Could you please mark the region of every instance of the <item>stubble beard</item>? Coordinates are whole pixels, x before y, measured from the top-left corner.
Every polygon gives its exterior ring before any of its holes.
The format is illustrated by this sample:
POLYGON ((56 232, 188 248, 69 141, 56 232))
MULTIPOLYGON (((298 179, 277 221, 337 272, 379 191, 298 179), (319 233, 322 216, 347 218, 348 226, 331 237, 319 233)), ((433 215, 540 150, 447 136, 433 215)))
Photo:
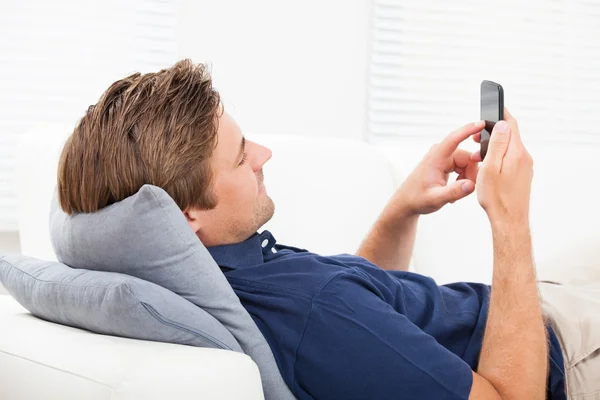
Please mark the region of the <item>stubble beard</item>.
POLYGON ((269 221, 274 216, 275 206, 273 200, 269 196, 265 194, 263 199, 260 199, 256 206, 254 215, 255 217, 255 231, 257 230, 269 221))

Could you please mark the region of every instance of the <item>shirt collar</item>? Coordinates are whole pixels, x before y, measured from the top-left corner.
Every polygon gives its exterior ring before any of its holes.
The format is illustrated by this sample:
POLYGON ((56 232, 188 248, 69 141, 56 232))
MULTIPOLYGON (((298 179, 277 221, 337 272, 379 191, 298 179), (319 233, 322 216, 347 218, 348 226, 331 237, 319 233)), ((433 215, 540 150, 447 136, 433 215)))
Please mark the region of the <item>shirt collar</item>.
POLYGON ((213 258, 220 267, 226 267, 232 269, 264 263, 264 255, 271 253, 276 241, 272 234, 266 230, 260 233, 254 233, 251 237, 240 243, 215 246, 206 248, 213 258))

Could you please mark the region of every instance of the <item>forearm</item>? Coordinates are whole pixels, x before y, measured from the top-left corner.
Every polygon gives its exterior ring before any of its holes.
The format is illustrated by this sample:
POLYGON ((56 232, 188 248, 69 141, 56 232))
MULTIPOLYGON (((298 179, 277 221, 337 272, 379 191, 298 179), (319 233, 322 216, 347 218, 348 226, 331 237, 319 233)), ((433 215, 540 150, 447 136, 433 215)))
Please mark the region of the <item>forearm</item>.
POLYGON ((418 220, 418 215, 408 212, 401 207, 402 202, 392 199, 383 211, 373 226, 358 250, 357 254, 384 269, 389 270, 408 270, 409 265, 414 245, 418 220))
POLYGON ((504 399, 545 399, 548 362, 548 351, 545 326, 542 315, 533 262, 530 235, 528 225, 524 223, 517 228, 509 227, 493 227, 494 257, 494 268, 490 304, 481 354, 477 372, 488 380, 504 399))

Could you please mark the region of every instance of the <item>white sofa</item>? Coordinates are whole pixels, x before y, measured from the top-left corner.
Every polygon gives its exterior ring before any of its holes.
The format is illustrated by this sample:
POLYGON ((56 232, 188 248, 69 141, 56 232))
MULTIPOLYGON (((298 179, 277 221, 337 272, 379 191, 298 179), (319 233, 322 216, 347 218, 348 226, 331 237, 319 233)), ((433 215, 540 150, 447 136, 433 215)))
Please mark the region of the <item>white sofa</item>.
MULTIPOLYGON (((248 357, 237 353, 104 336, 43 321, 31 316, 8 295, 0 296, 0 399, 90 399, 153 398, 263 399, 257 367, 248 357)), ((266 188, 276 204, 275 218, 266 225, 279 242, 326 254, 355 251, 369 228, 403 177, 398 160, 402 155, 390 157, 368 144, 338 139, 311 139, 288 136, 269 136, 247 134, 248 138, 270 146, 274 157, 264 168, 266 188)), ((531 148, 536 164, 536 176, 532 198, 532 227, 539 274, 542 278, 558 280, 579 279, 600 279, 600 269, 593 268, 599 254, 600 214, 590 205, 578 203, 577 192, 592 198, 596 189, 587 184, 586 174, 574 176, 572 170, 556 169, 554 156, 559 148, 531 148)), ((435 278, 441 283, 459 280, 491 281, 491 241, 485 216, 472 196, 420 221, 411 269, 435 278)), ((58 154, 71 127, 58 125, 41 125, 23 139, 18 158, 19 225, 22 253, 44 259, 55 259, 48 237, 48 219, 49 201, 54 185, 58 154)), ((591 175, 599 169, 586 156, 594 153, 586 147, 571 158, 591 175), (575 160, 583 153, 584 160, 575 160)), ((407 146, 405 152, 415 152, 407 146)))

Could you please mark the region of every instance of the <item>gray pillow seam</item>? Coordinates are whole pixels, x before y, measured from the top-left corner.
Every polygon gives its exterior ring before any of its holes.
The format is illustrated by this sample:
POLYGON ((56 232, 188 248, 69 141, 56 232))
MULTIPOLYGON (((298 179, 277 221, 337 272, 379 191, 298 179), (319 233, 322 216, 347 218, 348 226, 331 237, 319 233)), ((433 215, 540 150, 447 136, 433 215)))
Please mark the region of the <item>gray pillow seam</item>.
POLYGON ((133 297, 140 302, 140 303, 146 310, 150 315, 161 323, 168 326, 185 331, 192 334, 203 338, 209 341, 219 348, 225 350, 234 351, 233 349, 212 336, 203 333, 193 328, 183 324, 178 323, 162 315, 155 309, 151 305, 140 300, 136 297, 130 292, 133 297))

